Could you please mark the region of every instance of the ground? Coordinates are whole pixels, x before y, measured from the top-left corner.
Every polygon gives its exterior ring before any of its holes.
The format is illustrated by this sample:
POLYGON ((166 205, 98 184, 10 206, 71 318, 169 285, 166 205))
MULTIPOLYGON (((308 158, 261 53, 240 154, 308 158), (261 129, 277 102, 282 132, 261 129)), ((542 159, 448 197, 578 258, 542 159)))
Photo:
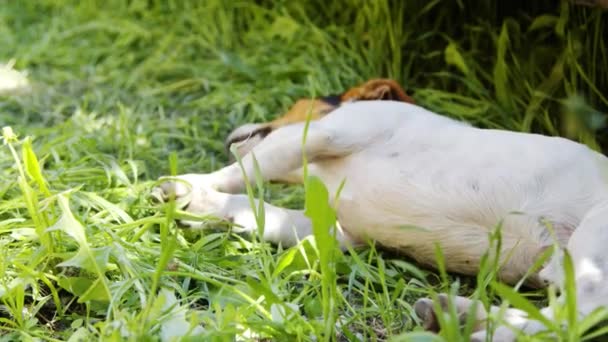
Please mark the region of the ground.
MULTIPOLYGON (((224 225, 212 224, 215 230, 196 232, 176 228, 172 206, 155 206, 148 200, 149 191, 160 174, 213 171, 228 161, 222 140, 238 124, 276 118, 298 97, 336 94, 370 78, 389 77, 399 81, 420 105, 479 126, 562 135, 600 150, 605 144, 604 123, 608 109, 608 46, 602 34, 607 31, 607 11, 553 1, 513 1, 513 7, 500 7, 484 1, 331 1, 97 1, 0 1, 0 126, 5 127, 0 155, 0 255, 1 281, 0 340, 165 340, 188 335, 211 340, 323 340, 333 338, 341 340, 460 340, 465 334, 449 314, 439 337, 424 335, 411 307, 417 298, 446 290, 480 297, 486 303, 507 300, 520 307, 525 300, 554 305, 552 291, 521 290, 520 295, 493 287, 493 265, 489 262, 476 280, 420 268, 406 258, 371 247, 340 254, 329 253, 313 238, 288 251, 231 233, 224 225)), ((304 189, 265 184, 263 197, 276 204, 299 208, 304 202, 304 189)), ((564 339, 576 340, 603 333, 592 326, 606 316, 606 312, 557 333, 564 339)), ((320 184, 312 184, 307 195, 322 208, 326 201, 320 184)))

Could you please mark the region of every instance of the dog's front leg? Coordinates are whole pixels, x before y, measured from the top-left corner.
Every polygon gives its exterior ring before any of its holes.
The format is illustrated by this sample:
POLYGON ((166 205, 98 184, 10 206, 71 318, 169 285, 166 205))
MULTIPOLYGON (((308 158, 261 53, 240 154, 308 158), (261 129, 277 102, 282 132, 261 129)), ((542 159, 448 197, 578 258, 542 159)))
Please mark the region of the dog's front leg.
POLYGON ((245 188, 246 180, 253 184, 258 173, 263 180, 279 180, 293 177, 303 165, 303 156, 312 161, 320 156, 327 155, 338 157, 349 153, 348 149, 342 150, 332 142, 333 137, 330 131, 324 128, 317 121, 310 124, 305 141, 303 139, 305 131, 305 124, 296 124, 278 129, 270 134, 238 163, 233 163, 217 171, 207 174, 187 174, 178 176, 168 180, 155 190, 161 199, 167 199, 172 192, 178 200, 188 200, 183 198, 193 194, 190 202, 205 201, 204 194, 211 190, 226 193, 238 193, 245 188))
MULTIPOLYGON (((312 235, 312 223, 302 210, 294 210, 275 206, 268 203, 264 203, 264 219, 263 240, 285 247, 290 247, 297 244, 303 239, 312 235)), ((236 226, 242 229, 248 233, 255 233, 258 227, 256 215, 262 215, 253 210, 246 195, 238 194, 223 194, 228 196, 227 204, 226 218, 236 226)), ((352 239, 346 233, 341 230, 336 230, 336 238, 339 246, 342 250, 346 250, 347 245, 354 246, 356 245, 352 239)))
MULTIPOLYGON (((251 183, 255 182, 257 170, 264 181, 285 179, 291 173, 298 170, 303 164, 303 155, 310 161, 324 155, 329 155, 333 157, 338 157, 348 153, 348 150, 342 151, 332 143, 333 135, 318 122, 312 122, 309 128, 304 142, 305 124, 296 124, 277 129, 270 134, 249 153, 242 158, 241 163, 234 163, 210 174, 190 174, 176 177, 191 184, 193 188, 211 188, 221 192, 232 193, 241 192, 245 186, 245 178, 251 183)), ((160 188, 164 191, 170 188, 170 185, 164 185, 160 188)))
MULTIPOLYGON (((213 180, 205 180, 207 175, 192 174, 180 176, 178 181, 163 183, 159 189, 162 193, 156 193, 157 196, 163 196, 163 200, 167 199, 166 194, 173 193, 181 204, 185 206, 186 211, 198 215, 215 217, 229 222, 235 227, 237 232, 254 233, 258 228, 258 215, 262 215, 261 211, 257 212, 252 208, 248 196, 243 194, 232 194, 220 192, 203 184, 211 184, 213 180)), ((275 206, 264 202, 264 222, 263 239, 271 243, 280 244, 285 247, 293 246, 306 237, 312 235, 312 223, 302 210, 294 210, 275 206)), ((354 246, 353 242, 347 234, 338 229, 336 237, 340 246, 344 250, 348 244, 354 246)), ((204 228, 204 221, 183 219, 179 223, 194 228, 204 228)), ((255 205, 257 209, 257 199, 255 205)))
MULTIPOLYGON (((257 227, 255 215, 246 196, 233 194, 245 188, 245 179, 254 183, 257 170, 263 180, 274 180, 283 179, 303 166, 303 154, 311 161, 321 156, 331 155, 335 157, 347 154, 350 150, 341 148, 342 145, 332 144, 333 135, 318 122, 312 122, 309 127, 305 140, 303 140, 305 128, 304 124, 296 124, 275 130, 242 159, 241 164, 235 163, 210 174, 189 174, 178 176, 163 183, 154 191, 161 200, 167 200, 171 194, 190 212, 198 214, 207 214, 228 220, 248 231, 254 231, 257 227)), ((271 242, 293 245, 300 239, 311 234, 311 223, 302 211, 280 208, 265 203, 265 216, 264 239, 271 242)), ((337 232, 340 244, 350 240, 341 232, 337 232)), ((181 221, 191 226, 198 227, 202 224, 192 221, 181 221)))
POLYGON ((332 143, 333 133, 324 127, 321 122, 312 122, 309 127, 304 139, 305 127, 303 123, 287 126, 274 131, 269 135, 249 153, 242 158, 242 168, 237 162, 218 171, 218 173, 224 175, 227 181, 220 186, 219 190, 231 193, 241 191, 245 184, 245 175, 250 182, 254 182, 258 170, 263 180, 279 180, 289 178, 289 174, 299 169, 303 164, 304 155, 308 161, 313 161, 321 156, 328 155, 339 157, 350 152, 341 150, 332 143), (258 169, 256 170, 256 160, 258 169))

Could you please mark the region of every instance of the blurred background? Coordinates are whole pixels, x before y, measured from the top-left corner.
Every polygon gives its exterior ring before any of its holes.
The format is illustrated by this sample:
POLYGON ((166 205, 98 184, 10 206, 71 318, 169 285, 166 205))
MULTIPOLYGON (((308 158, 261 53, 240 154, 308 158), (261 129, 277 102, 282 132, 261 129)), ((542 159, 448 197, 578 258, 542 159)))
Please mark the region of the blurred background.
POLYGON ((123 137, 110 126, 100 135, 91 136, 102 150, 112 151, 119 159, 136 155, 156 174, 155 158, 166 162, 166 149, 179 148, 185 157, 222 158, 222 139, 237 123, 266 120, 282 113, 295 98, 340 92, 372 77, 390 77, 402 83, 421 105, 447 115, 464 119, 476 125, 567 136, 596 148, 607 145, 604 123, 608 110, 608 74, 607 11, 581 1, 418 1, 366 0, 306 1, 145 1, 141 0, 79 1, 46 0, 36 1, 4 1, 0 7, 0 62, 13 61, 15 69, 27 71, 33 91, 26 96, 3 98, 0 102, 0 122, 34 132, 38 128, 66 124, 85 132, 113 120, 127 120, 131 136, 123 137), (192 139, 179 139, 184 134, 192 139))

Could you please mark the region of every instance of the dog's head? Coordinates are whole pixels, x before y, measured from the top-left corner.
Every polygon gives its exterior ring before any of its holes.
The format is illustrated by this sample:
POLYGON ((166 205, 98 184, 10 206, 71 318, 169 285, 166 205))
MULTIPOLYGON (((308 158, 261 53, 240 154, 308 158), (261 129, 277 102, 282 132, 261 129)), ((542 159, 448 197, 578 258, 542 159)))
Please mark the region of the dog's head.
POLYGON ((390 100, 414 103, 413 99, 406 94, 399 84, 392 80, 386 79, 374 79, 349 90, 340 95, 327 96, 311 99, 300 99, 282 116, 270 122, 255 124, 246 124, 239 127, 232 131, 228 136, 226 140, 226 148, 229 150, 235 144, 237 154, 242 157, 258 144, 269 134, 276 129, 294 123, 306 121, 309 115, 311 120, 316 120, 326 115, 337 108, 343 103, 350 102, 368 100, 390 100))

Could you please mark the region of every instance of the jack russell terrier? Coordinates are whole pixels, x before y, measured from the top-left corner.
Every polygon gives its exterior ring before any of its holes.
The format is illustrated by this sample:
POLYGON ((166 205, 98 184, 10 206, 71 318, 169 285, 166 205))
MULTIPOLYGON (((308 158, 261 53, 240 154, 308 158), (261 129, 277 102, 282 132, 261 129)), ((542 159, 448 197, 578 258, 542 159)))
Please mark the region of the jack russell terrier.
MULTIPOLYGON (((339 96, 297 101, 286 115, 269 123, 244 125, 233 131, 227 141, 242 158, 242 169, 237 162, 209 174, 186 174, 165 181, 156 189, 164 200, 172 196, 185 202, 186 211, 197 214, 211 215, 227 220, 249 232, 257 231, 255 215, 245 194, 245 178, 253 182, 257 171, 264 180, 293 183, 302 182, 303 153, 307 156, 309 174, 320 178, 332 194, 342 186, 336 210, 340 229, 337 239, 342 248, 364 244, 369 239, 383 247, 403 253, 423 265, 436 266, 435 249, 437 243, 443 252, 447 271, 475 276, 479 270, 480 260, 490 245, 489 235, 500 223, 502 234, 499 279, 513 285, 521 280, 544 250, 557 244, 568 251, 574 263, 578 313, 583 317, 596 309, 608 306, 608 167, 608 158, 583 145, 563 138, 490 129, 479 129, 416 106, 395 81, 379 79, 370 81, 339 96), (304 145, 303 138, 307 117, 311 117, 304 145)), ((266 203, 263 239, 290 247, 312 233, 311 222, 302 210, 285 209, 266 203)), ((544 330, 543 324, 514 309, 509 309, 505 318, 508 325, 498 327, 493 334, 493 341, 513 341, 518 334, 531 334, 544 330)), ((563 286, 562 257, 556 253, 543 269, 529 279, 528 284, 563 286)), ((420 299, 414 309, 427 329, 438 329, 432 300, 420 299)), ((461 297, 455 297, 457 313, 466 315, 474 301, 461 297)), ((485 340, 487 332, 480 322, 472 335, 472 340, 485 340)), ((489 315, 481 306, 476 312, 477 323, 482 321, 489 315)), ((190 227, 202 227, 201 222, 184 221, 190 227)), ((551 320, 552 309, 545 308, 540 311, 551 320)), ((439 302, 447 308, 447 298, 444 294, 439 302)))

